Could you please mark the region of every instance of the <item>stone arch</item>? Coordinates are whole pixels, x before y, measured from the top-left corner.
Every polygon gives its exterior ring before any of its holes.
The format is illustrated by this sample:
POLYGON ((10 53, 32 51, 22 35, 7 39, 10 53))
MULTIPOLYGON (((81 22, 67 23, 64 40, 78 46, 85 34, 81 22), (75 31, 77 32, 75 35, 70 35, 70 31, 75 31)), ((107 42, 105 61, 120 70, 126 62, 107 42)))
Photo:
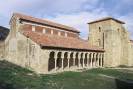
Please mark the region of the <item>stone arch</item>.
POLYGON ((84 63, 86 67, 87 65, 87 57, 88 53, 85 53, 84 63))
POLYGON ((58 52, 57 57, 57 67, 60 68, 61 68, 62 64, 62 60, 61 56, 62 52, 58 52))
POLYGON ((104 64, 104 54, 102 54, 102 65, 101 65, 103 68, 104 64))
POLYGON ((78 66, 79 64, 79 58, 78 57, 79 53, 76 53, 75 56, 75 66, 78 66))
POLYGON ((96 53, 96 62, 95 63, 97 67, 98 64, 98 60, 99 62, 98 57, 98 53, 96 53))
POLYGON ((54 55, 55 57, 55 52, 53 51, 51 52, 50 52, 49 56, 48 67, 48 71, 50 71, 55 68, 55 60, 54 55))
POLYGON ((92 54, 92 53, 90 53, 89 56, 89 64, 91 67, 91 63, 92 61, 91 62, 92 54))
POLYGON ((101 66, 101 54, 99 54, 99 66, 101 66))
POLYGON ((64 55, 64 60, 63 65, 64 63, 64 68, 68 66, 68 52, 65 52, 64 55))
POLYGON ((69 62, 70 64, 69 63, 70 67, 73 66, 74 61, 73 60, 73 52, 71 52, 70 55, 70 60, 69 62))
POLYGON ((81 53, 80 58, 80 63, 83 68, 83 53, 81 53))
POLYGON ((92 53, 92 66, 94 66, 95 62, 95 53, 92 53))

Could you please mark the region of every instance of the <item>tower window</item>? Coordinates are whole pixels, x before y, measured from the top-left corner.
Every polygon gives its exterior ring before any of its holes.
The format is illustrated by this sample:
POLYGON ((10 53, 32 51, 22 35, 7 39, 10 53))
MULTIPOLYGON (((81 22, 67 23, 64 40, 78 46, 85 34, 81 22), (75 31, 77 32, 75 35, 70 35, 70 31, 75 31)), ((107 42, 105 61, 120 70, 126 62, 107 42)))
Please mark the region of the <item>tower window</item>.
POLYGON ((102 40, 98 39, 98 45, 101 46, 101 41, 102 40))
POLYGON ((101 32, 101 27, 99 27, 99 32, 101 32))
POLYGON ((120 31, 118 27, 117 31, 118 29, 118 33, 120 31))

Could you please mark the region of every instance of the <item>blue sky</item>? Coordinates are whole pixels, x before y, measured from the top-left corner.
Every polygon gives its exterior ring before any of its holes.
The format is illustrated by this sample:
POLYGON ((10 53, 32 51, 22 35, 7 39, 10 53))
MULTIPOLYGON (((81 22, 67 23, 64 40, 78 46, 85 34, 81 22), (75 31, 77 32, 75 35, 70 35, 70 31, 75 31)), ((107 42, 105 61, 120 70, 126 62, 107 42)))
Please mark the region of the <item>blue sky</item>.
POLYGON ((0 2, 0 25, 3 26, 9 27, 9 21, 13 12, 18 12, 22 13, 36 17, 44 19, 48 19, 54 21, 67 25, 72 26, 80 30, 82 38, 87 39, 88 35, 88 27, 87 23, 93 20, 108 16, 112 16, 113 17, 121 20, 126 22, 125 26, 130 33, 132 40, 133 38, 133 29, 132 31, 133 25, 133 0, 3 0, 1 1, 0 2))

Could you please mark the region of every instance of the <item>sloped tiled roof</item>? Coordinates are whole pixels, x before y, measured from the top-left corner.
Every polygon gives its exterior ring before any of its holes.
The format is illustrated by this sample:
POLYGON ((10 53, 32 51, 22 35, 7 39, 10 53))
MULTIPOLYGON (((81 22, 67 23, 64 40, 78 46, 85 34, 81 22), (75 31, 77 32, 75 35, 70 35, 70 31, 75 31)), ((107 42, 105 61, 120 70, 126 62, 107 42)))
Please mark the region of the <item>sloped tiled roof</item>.
POLYGON ((81 39, 69 37, 57 36, 53 35, 49 35, 35 32, 31 31, 23 31, 23 34, 28 37, 32 40, 38 44, 46 47, 50 47, 63 48, 73 49, 80 50, 85 50, 100 51, 104 51, 104 50, 98 47, 90 46, 88 42, 88 41, 83 40, 81 39))
POLYGON ((76 32, 76 33, 80 33, 78 30, 72 27, 71 27, 57 23, 47 20, 37 18, 30 16, 18 13, 14 13, 13 16, 20 18, 19 19, 28 21, 37 23, 49 26, 57 28, 62 29, 69 31, 76 32))
POLYGON ((125 22, 119 20, 111 17, 107 17, 100 19, 89 22, 88 24, 90 24, 98 22, 107 20, 111 20, 111 19, 122 24, 125 24, 125 22))

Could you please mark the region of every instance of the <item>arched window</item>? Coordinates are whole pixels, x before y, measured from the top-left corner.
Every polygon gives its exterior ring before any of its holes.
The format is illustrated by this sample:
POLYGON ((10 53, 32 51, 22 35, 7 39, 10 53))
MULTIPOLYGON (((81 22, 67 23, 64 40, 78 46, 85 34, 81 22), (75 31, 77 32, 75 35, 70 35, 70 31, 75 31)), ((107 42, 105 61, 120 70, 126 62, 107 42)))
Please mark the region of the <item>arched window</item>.
POLYGON ((51 52, 50 52, 49 56, 48 67, 48 71, 49 71, 55 68, 55 57, 54 59, 55 55, 55 52, 53 51, 51 52))

